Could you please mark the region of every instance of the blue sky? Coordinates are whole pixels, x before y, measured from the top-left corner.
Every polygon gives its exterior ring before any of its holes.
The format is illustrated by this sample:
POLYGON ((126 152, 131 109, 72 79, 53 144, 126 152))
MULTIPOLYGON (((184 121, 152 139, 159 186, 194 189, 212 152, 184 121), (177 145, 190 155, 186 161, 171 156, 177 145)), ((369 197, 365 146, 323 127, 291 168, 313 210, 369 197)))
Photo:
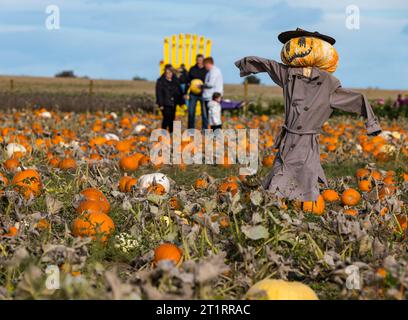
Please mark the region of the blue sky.
MULTIPOLYGON (((333 1, 311 0, 171 0, 0 0, 0 74, 19 75, 53 76, 59 70, 72 69, 79 75, 85 75, 96 78, 129 79, 136 75, 155 80, 158 74, 158 64, 162 54, 162 41, 165 36, 185 32, 201 34, 213 39, 213 55, 223 72, 226 82, 235 83, 242 81, 232 62, 246 55, 256 55, 280 60, 281 43, 276 38, 280 32, 298 27, 331 35, 337 39, 336 47, 340 56, 340 64, 335 74, 346 87, 371 87, 408 89, 408 0, 341 0, 333 1), (51 4, 59 6, 61 17, 61 30, 50 31, 45 28, 45 8, 51 4), (345 27, 346 5, 355 4, 360 8, 360 30, 350 30, 345 27)), ((262 77, 264 84, 272 83, 267 77, 262 77)))

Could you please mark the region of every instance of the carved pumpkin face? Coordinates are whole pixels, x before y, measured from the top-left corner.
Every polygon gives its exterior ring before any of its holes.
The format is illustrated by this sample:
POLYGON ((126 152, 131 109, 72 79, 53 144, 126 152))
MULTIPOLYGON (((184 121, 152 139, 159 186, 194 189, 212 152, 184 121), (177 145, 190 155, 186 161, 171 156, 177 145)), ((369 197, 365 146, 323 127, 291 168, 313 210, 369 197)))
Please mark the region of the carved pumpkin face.
POLYGON ((327 42, 321 39, 313 37, 299 37, 297 38, 293 38, 284 44, 281 53, 281 58, 284 64, 295 67, 315 67, 329 72, 333 72, 336 70, 338 63, 338 54, 335 48, 327 42))

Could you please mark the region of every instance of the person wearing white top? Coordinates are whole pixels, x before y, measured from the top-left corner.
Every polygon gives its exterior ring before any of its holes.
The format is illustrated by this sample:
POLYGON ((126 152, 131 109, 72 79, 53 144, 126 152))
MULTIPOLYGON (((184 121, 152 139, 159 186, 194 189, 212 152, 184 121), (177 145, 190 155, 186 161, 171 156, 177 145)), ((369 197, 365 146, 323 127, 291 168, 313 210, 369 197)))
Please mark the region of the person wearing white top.
POLYGON ((208 104, 209 125, 211 126, 211 129, 215 131, 215 130, 220 129, 222 128, 221 109, 221 100, 222 96, 219 92, 215 92, 212 97, 212 99, 208 104))
MULTIPOLYGON (((206 113, 208 113, 208 104, 212 99, 213 94, 217 92, 222 96, 224 91, 223 86, 223 77, 221 72, 219 68, 214 65, 214 60, 211 56, 204 59, 204 66, 208 71, 206 75, 205 80, 203 87, 203 97, 205 108, 206 113)), ((208 123, 203 123, 203 129, 208 128, 208 123)))

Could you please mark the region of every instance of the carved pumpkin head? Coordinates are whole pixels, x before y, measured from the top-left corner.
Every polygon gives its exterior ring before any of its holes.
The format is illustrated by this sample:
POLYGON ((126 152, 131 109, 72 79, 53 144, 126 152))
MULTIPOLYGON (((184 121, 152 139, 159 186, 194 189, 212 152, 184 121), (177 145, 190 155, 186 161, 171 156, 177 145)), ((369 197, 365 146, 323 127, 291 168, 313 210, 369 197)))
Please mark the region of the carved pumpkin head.
POLYGON ((332 73, 336 70, 338 63, 338 54, 335 48, 329 43, 321 39, 314 37, 308 37, 304 36, 290 39, 284 45, 281 52, 281 58, 284 64, 295 67, 315 67, 332 73))

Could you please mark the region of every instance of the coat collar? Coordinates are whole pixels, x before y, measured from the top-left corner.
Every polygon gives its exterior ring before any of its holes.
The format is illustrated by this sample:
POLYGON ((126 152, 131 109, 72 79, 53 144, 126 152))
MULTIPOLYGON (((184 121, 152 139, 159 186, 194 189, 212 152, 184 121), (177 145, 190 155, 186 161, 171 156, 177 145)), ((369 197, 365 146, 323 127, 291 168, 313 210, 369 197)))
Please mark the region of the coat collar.
MULTIPOLYGON (((303 77, 303 68, 301 67, 290 67, 289 70, 289 75, 292 76, 297 76, 299 75, 303 77)), ((311 75, 310 79, 313 80, 318 78, 319 76, 320 78, 320 72, 318 68, 314 67, 312 67, 311 75)))

